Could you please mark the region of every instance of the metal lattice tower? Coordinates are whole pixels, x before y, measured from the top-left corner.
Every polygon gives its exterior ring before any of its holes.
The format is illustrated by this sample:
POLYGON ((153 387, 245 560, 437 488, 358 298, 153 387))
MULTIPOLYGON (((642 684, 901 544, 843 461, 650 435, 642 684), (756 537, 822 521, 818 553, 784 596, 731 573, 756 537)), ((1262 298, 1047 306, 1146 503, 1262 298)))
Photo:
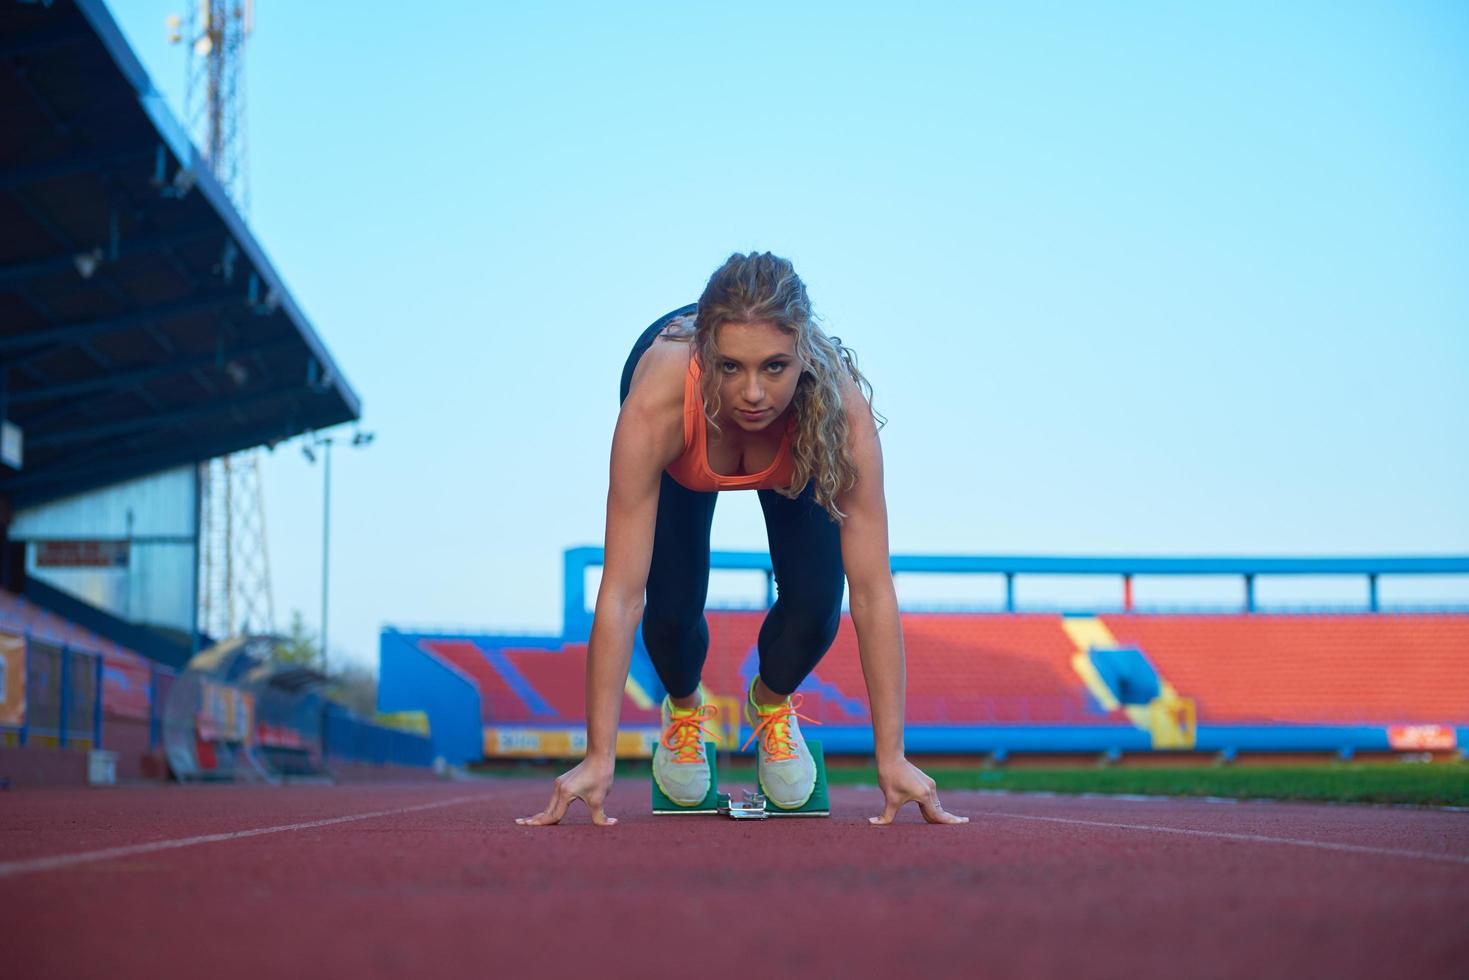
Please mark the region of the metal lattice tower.
POLYGON ((253 0, 196 0, 180 27, 177 17, 169 20, 172 41, 188 45, 185 97, 185 121, 195 142, 210 164, 211 172, 229 194, 242 216, 249 213, 249 195, 245 101, 245 44, 253 29, 253 0))
MULTIPOLYGON (((200 628, 220 640, 243 632, 274 633, 275 627, 257 450, 200 463, 200 628)), ((213 174, 243 216, 249 209, 244 72, 244 47, 253 29, 253 0, 197 0, 185 18, 169 18, 170 41, 187 44, 185 119, 194 141, 207 160, 213 174)))
POLYGON ((217 639, 246 634, 275 633, 275 625, 263 501, 260 484, 258 451, 210 460, 200 465, 201 513, 200 628, 217 639))

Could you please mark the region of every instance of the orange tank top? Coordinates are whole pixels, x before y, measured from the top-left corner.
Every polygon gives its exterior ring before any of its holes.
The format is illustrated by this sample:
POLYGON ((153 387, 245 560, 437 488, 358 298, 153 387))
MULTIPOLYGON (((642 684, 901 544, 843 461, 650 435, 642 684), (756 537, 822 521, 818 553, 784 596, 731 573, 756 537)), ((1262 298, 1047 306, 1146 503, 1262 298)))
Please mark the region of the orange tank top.
POLYGON ((790 484, 794 471, 794 462, 791 447, 793 416, 788 420, 774 462, 762 472, 729 476, 718 474, 709 467, 707 452, 707 429, 700 381, 701 373, 698 356, 691 356, 685 382, 683 406, 684 451, 681 456, 666 468, 666 472, 678 483, 691 490, 703 492, 742 489, 771 489, 785 487, 790 484))

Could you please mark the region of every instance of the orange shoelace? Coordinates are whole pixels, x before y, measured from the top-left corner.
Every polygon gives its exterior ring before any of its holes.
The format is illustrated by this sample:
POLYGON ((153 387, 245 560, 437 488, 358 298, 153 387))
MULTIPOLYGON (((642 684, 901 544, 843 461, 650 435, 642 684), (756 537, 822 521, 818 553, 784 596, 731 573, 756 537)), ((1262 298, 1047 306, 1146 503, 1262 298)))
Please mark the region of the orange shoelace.
POLYGON ((790 719, 795 717, 813 724, 822 724, 816 720, 800 714, 796 711, 803 699, 803 695, 796 693, 785 703, 767 711, 757 705, 756 710, 763 720, 754 729, 742 748, 747 747, 758 735, 761 739, 761 747, 768 763, 796 758, 797 744, 790 731, 790 719))
POLYGON ((686 715, 680 715, 681 709, 671 709, 669 724, 662 733, 661 744, 674 753, 673 763, 701 763, 705 761, 700 753, 705 743, 710 737, 703 726, 717 714, 717 707, 713 704, 706 704, 686 715))

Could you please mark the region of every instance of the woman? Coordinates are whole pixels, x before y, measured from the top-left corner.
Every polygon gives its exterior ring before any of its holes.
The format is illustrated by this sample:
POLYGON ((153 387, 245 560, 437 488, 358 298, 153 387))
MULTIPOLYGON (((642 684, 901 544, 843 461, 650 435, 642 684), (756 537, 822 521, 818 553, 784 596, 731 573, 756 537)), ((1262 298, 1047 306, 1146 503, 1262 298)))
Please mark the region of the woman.
POLYGON ((789 261, 767 254, 733 255, 713 274, 697 305, 674 311, 652 324, 634 346, 622 373, 622 406, 613 437, 603 575, 595 606, 587 660, 587 755, 579 765, 557 778, 546 810, 516 822, 533 826, 557 823, 575 798, 586 802, 599 826, 617 823, 602 807, 612 783, 616 732, 635 630, 641 620, 645 642, 664 687, 662 744, 653 772, 665 794, 680 804, 700 801, 710 786, 704 727, 715 707, 704 704, 700 676, 709 641, 703 613, 709 574, 709 537, 715 500, 720 489, 756 489, 764 510, 778 595, 758 635, 759 672, 746 695, 745 716, 758 741, 758 780, 772 805, 794 810, 810 797, 816 770, 799 728, 795 690, 835 640, 845 576, 871 710, 884 812, 869 821, 885 825, 911 800, 930 823, 964 823, 941 807, 933 780, 906 760, 903 748, 904 660, 896 597, 890 571, 880 448, 867 386, 849 351, 814 325, 805 288, 789 261))

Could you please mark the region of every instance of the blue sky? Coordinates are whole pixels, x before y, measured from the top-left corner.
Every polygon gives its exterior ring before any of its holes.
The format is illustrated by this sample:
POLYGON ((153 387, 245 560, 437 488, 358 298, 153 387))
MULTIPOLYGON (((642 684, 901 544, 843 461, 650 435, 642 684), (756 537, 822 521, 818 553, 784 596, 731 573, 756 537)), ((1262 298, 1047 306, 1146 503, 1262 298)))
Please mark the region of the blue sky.
MULTIPOLYGON (((659 314, 696 299, 709 273, 733 251, 770 250, 793 259, 827 328, 857 350, 889 425, 882 431, 893 551, 998 554, 1464 554, 1469 544, 1469 6, 1459 3, 763 4, 295 4, 259 0, 246 63, 252 228, 359 394, 375 444, 333 456, 332 655, 373 663, 382 622, 551 630, 559 626, 561 549, 601 541, 617 377, 632 341, 659 314)), ((289 444, 265 459, 265 489, 277 618, 299 608, 314 628, 320 611, 321 473, 289 444)), ((181 114, 184 53, 165 43, 164 18, 185 0, 113 0, 111 9, 159 88, 181 114)), ((722 495, 712 538, 717 548, 764 548, 764 529, 753 493, 722 495)), ((996 596, 994 582, 901 583, 905 600, 996 596)), ((1237 595, 1236 583, 1138 583, 1138 600, 1237 595)), ((1262 583, 1261 598, 1360 598, 1352 583, 1262 583)), ((1020 598, 1115 596, 1115 583, 1034 582, 1020 598)), ((1383 598, 1466 595, 1466 583, 1387 583, 1383 598)), ((752 595, 752 582, 729 578, 715 594, 752 595)))

